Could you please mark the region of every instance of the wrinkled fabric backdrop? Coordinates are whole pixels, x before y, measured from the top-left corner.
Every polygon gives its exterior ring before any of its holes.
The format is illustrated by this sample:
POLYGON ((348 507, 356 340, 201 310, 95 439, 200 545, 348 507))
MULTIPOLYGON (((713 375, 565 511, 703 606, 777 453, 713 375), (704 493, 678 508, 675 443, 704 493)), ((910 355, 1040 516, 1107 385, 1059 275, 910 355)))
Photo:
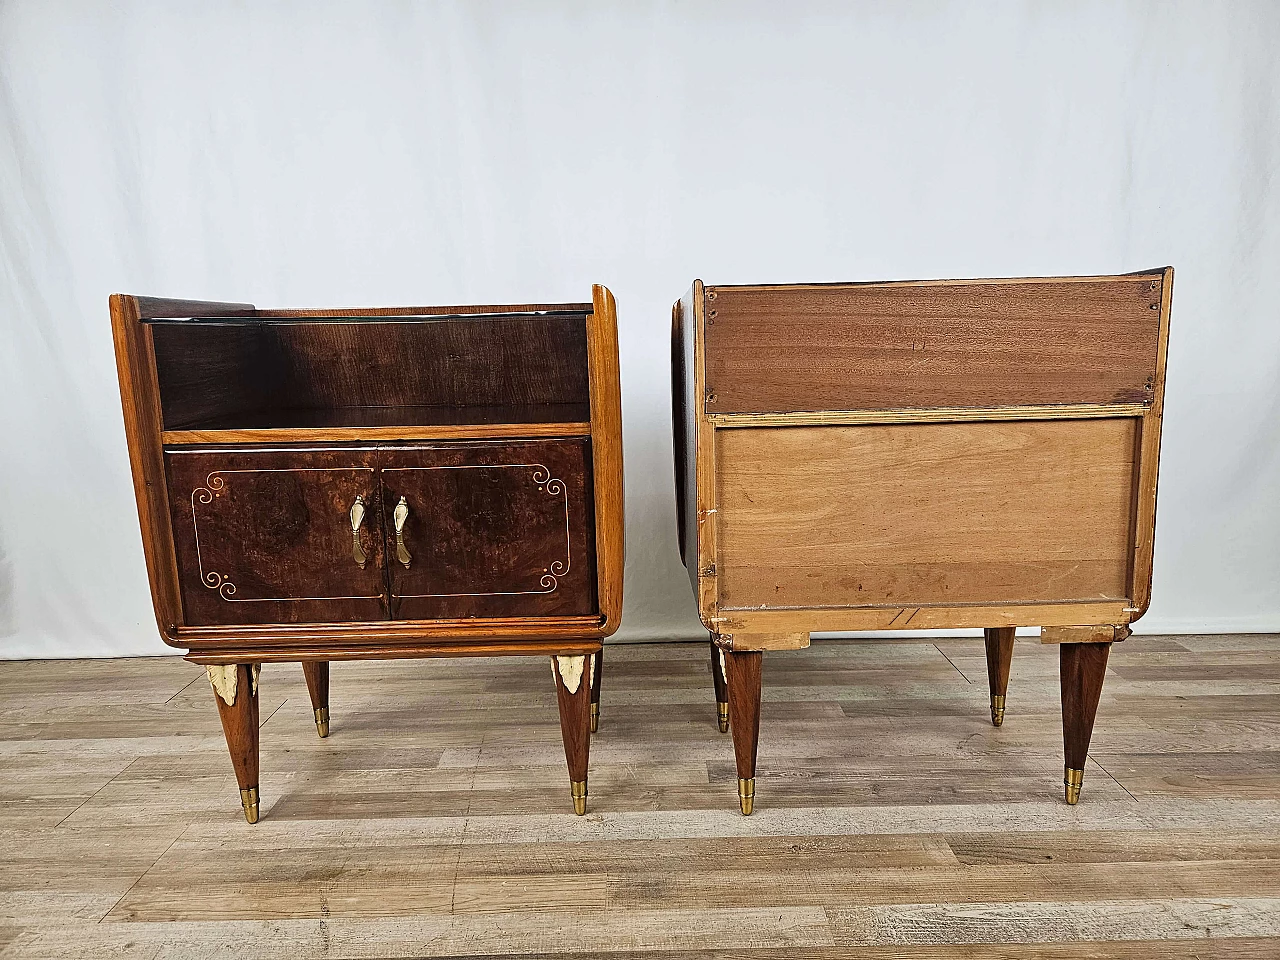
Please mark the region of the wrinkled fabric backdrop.
POLYGON ((276 4, 0 2, 0 657, 95 656, 166 652, 154 629, 128 466, 106 304, 110 292, 254 302, 262 306, 430 304, 586 300, 592 281, 610 285, 619 300, 629 541, 622 640, 701 636, 675 543, 669 402, 668 311, 696 277, 715 283, 819 281, 1116 273, 1172 264, 1176 267, 1152 605, 1143 632, 1280 630, 1280 3, 458 3, 276 4))

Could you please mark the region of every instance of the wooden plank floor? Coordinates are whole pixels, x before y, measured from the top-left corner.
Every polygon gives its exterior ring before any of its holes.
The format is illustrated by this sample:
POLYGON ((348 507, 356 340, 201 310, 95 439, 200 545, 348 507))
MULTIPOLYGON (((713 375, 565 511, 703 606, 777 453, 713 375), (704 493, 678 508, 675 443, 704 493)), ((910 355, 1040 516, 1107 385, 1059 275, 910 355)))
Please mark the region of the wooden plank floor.
POLYGON ((299 667, 268 664, 261 682, 263 821, 245 824, 205 671, 176 659, 0 663, 0 957, 368 957, 495 956, 975 958, 1280 958, 1280 806, 1280 636, 1133 638, 1113 651, 1080 806, 1062 803, 1056 648, 1018 641, 1004 728, 990 726, 981 640, 817 641, 811 650, 767 655, 756 816, 739 816, 730 738, 716 733, 705 643, 608 647, 601 731, 592 741, 590 815, 573 817, 548 665, 541 659, 418 661, 334 665, 331 738, 317 739, 299 667))

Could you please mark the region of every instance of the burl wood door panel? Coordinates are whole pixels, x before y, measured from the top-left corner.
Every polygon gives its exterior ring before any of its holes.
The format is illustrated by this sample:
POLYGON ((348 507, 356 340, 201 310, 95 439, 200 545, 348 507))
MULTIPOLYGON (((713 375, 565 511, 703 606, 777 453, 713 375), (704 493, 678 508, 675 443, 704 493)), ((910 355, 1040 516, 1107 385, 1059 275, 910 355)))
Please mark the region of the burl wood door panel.
POLYGON ((1128 598, 1132 543, 1136 417, 1088 420, 731 429, 717 431, 719 541, 717 563, 721 609, 1083 601, 1128 598))
POLYGON ((708 413, 772 412, 1150 402, 1154 395, 1163 275, 1020 281, 990 281, 707 288, 705 307, 706 409, 708 413))
POLYGON ((170 451, 166 456, 176 552, 185 622, 189 625, 373 621, 388 617, 374 449, 334 450, 230 450, 170 451), (360 497, 364 517, 353 537, 353 508, 360 497), (357 563, 356 538, 365 563, 357 563))
POLYGON ((381 472, 383 523, 386 530, 392 616, 399 619, 590 615, 597 612, 589 440, 572 440, 426 445, 385 450, 381 472), (397 537, 397 509, 402 523, 397 537))

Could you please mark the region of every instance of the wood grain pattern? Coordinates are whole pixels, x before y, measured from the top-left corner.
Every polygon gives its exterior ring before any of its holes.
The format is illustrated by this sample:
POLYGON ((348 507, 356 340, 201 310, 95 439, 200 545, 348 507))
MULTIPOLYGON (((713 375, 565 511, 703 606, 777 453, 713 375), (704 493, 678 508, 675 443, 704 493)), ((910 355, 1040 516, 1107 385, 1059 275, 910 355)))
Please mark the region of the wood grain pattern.
POLYGON ((319 659, 320 648, 331 644, 336 658, 472 655, 487 642, 508 653, 591 652, 616 627, 621 608, 623 513, 616 355, 616 309, 609 291, 597 286, 592 303, 258 311, 253 305, 114 296, 111 305, 126 423, 157 622, 168 643, 189 648, 202 662, 220 663, 252 653, 259 659, 319 659), (453 619, 292 624, 286 612, 260 616, 257 623, 200 625, 184 622, 172 538, 169 494, 161 444, 167 441, 175 455, 259 443, 284 451, 289 443, 463 440, 481 432, 486 439, 591 437, 596 462, 587 480, 608 503, 595 505, 607 519, 607 552, 595 583, 609 609, 589 616, 495 617, 483 621, 453 619), (166 343, 165 362, 176 415, 200 429, 162 431, 162 396, 152 342, 157 333, 166 343), (267 347, 241 371, 212 369, 220 362, 244 354, 247 321, 260 321, 267 347), (186 350, 203 345, 212 353, 210 370, 184 373, 177 369, 186 350), (243 373, 270 384, 271 398, 225 388, 243 373), (487 344, 481 371, 470 370, 477 352, 450 349, 452 341, 487 344), (425 399, 403 394, 430 373, 425 399), (383 366, 391 371, 374 385, 361 382, 383 366), (212 385, 215 394, 201 411, 197 394, 212 385), (371 366, 350 362, 350 355, 378 361, 371 366))
POLYGON ((247 303, 225 302, 149 297, 127 297, 115 295, 133 301, 137 319, 147 322, 156 318, 177 316, 193 318, 206 317, 251 317, 256 315, 255 305, 247 303))
POLYGON ((393 618, 419 621, 488 618, 587 616, 598 611, 594 519, 589 467, 590 445, 585 439, 386 448, 380 454, 379 478, 382 525, 387 537, 387 568, 393 618), (406 567, 397 559, 393 514, 402 498, 408 512, 402 535, 411 563, 406 567))
POLYGON ((384 650, 401 649, 404 656, 439 656, 435 653, 414 654, 414 647, 424 643, 432 650, 449 648, 451 644, 474 644, 501 638, 512 642, 560 640, 577 647, 583 641, 600 639, 602 622, 598 615, 582 617, 526 617, 417 621, 408 620, 355 624, 297 624, 243 625, 181 628, 177 633, 182 645, 190 648, 193 662, 230 662, 208 658, 222 651, 257 645, 264 658, 271 658, 270 651, 291 654, 284 659, 314 659, 319 651, 340 650, 354 651, 366 646, 384 650))
POLYGON ((998 627, 984 629, 984 640, 990 697, 1007 697, 1016 631, 1016 627, 998 627))
POLYGON ((175 548, 180 571, 185 620, 188 625, 359 622, 387 619, 388 601, 383 575, 383 536, 377 520, 379 500, 376 452, 358 447, 321 450, 225 450, 187 451, 167 454, 175 548), (355 563, 349 514, 357 496, 363 498, 367 517, 358 536, 367 559, 363 569, 355 563))
POLYGON ((1060 677, 1065 764, 1068 768, 1081 769, 1085 767, 1099 703, 1101 696, 1111 643, 1064 643, 1059 646, 1060 654, 1060 677))
POLYGON ((257 679, 250 664, 236 664, 233 668, 236 673, 235 699, 229 705, 217 691, 213 693, 238 786, 241 790, 259 787, 259 700, 257 679))
POLYGON ((147 326, 146 331, 154 343, 155 365, 165 429, 169 429, 208 420, 236 423, 253 412, 276 405, 283 384, 273 345, 266 330, 259 324, 235 324, 201 327, 194 324, 157 324, 147 326))
MULTIPOLYGON (((576 405, 584 410, 588 400, 585 316, 560 315, 529 318, 490 317, 409 323, 262 323, 177 323, 152 325, 165 427, 173 429, 200 427, 234 429, 258 426, 306 427, 319 411, 359 411, 369 415, 380 408, 429 409, 527 407, 576 405)), ((498 417, 496 422, 522 419, 498 417)))
MULTIPOLYGON (((1125 622, 1130 615, 1128 601, 1104 601, 1100 602, 1028 603, 981 603, 966 605, 892 605, 862 608, 818 607, 772 610, 725 610, 716 620, 717 628, 726 633, 765 640, 777 636, 779 649, 798 649, 806 644, 790 642, 786 635, 824 631, 904 630, 986 628, 995 622, 1003 626, 1034 625, 1071 625, 1086 621, 1109 624, 1125 622)), ((772 649, 766 644, 758 649, 772 649)))
POLYGON ((591 413, 593 499, 595 515, 594 536, 598 607, 604 619, 603 629, 607 637, 617 630, 622 616, 622 596, 625 561, 625 514, 621 400, 616 305, 613 295, 605 286, 593 285, 593 311, 587 322, 587 342, 591 413))
POLYGON ((552 663, 562 738, 570 782, 586 782, 588 778, 590 743, 591 738, 590 729, 591 681, 594 671, 593 665, 587 663, 572 692, 566 687, 564 674, 558 661, 552 657, 552 663))
POLYGON ((494 439, 498 438, 521 439, 591 436, 590 422, 517 422, 508 423, 443 424, 429 425, 296 427, 290 428, 269 427, 257 428, 168 430, 162 432, 162 442, 166 445, 249 443, 375 442, 494 439))
POLYGON ((1041 633, 1041 641, 1046 644, 1061 643, 1109 643, 1126 639, 1130 632, 1128 626, 1108 624, 1095 625, 1063 625, 1045 626, 1041 633))
POLYGON ((730 652, 724 654, 725 660, 731 734, 733 741, 737 779, 751 779, 755 777, 759 736, 762 677, 762 654, 758 652, 730 652))
POLYGON ((972 282, 961 284, 855 284, 783 287, 707 286, 707 324, 706 409, 707 413, 999 406, 1092 403, 1152 403, 1160 327, 1159 273, 1123 277, 972 282))
POLYGON ((1156 371, 1151 408, 1143 418, 1139 439, 1139 459, 1140 467, 1135 486, 1135 523, 1130 591, 1135 609, 1133 619, 1142 617, 1149 608, 1153 568, 1159 452, 1164 404, 1165 379, 1173 283, 1173 267, 1164 269, 1158 288, 1154 279, 1148 285, 1160 294, 1160 321, 1156 371))
POLYGON ((1144 404, 1056 404, 995 407, 914 408, 873 410, 826 410, 773 413, 718 413, 705 415, 708 421, 719 428, 781 426, 852 425, 891 423, 949 423, 999 421, 1085 419, 1145 416, 1151 408, 1144 404))
POLYGON ((718 438, 720 602, 723 609, 1029 602, 1121 599, 1126 598, 1133 466, 1134 420, 1108 420, 778 428, 722 431, 718 438))
POLYGON ((329 694, 330 678, 329 663, 325 661, 303 661, 301 665, 306 683, 310 700, 313 710, 327 709, 329 705, 329 694))
POLYGON ((286 308, 256 309, 253 315, 263 319, 311 319, 320 320, 351 317, 401 318, 426 317, 446 318, 479 315, 493 315, 517 317, 521 315, 539 315, 556 316, 583 315, 592 311, 592 303, 565 303, 547 304, 532 303, 501 305, 463 305, 388 307, 286 308))
POLYGON ((680 330, 682 363, 681 410, 685 410, 684 455, 681 459, 686 493, 684 505, 685 563, 698 605, 698 614, 707 629, 716 633, 717 602, 716 557, 717 542, 716 491, 716 431, 701 414, 706 387, 705 378, 707 355, 704 342, 704 293, 702 280, 694 280, 694 285, 677 306, 676 322, 680 330))
MULTIPOLYGON (((611 292, 597 284, 591 304, 421 308, 256 311, 252 305, 112 297, 110 303, 131 463, 158 625, 167 642, 183 645, 223 683, 252 663, 302 660, 319 737, 328 737, 328 661, 509 655, 595 656, 620 621, 625 557, 620 395, 615 304, 611 292)), ((246 784, 247 707, 239 703, 223 717, 249 823, 257 823, 257 699, 252 716, 252 784, 246 784)), ((600 678, 593 672, 569 711, 593 726, 600 678)), ((571 742, 569 724, 564 741, 571 771, 583 766, 573 803, 582 806, 586 752, 571 742)))
POLYGON ((179 579, 173 545, 169 499, 161 441, 162 417, 153 346, 148 328, 139 322, 140 306, 137 298, 116 294, 109 299, 112 328, 124 423, 148 577, 157 625, 163 641, 177 646, 176 634, 182 619, 179 579))
POLYGON ((545 658, 350 663, 333 673, 333 702, 349 720, 323 742, 314 735, 304 679, 294 664, 264 667, 261 698, 263 822, 244 825, 204 670, 176 658, 0 663, 0 808, 7 853, 0 860, 5 957, 75 960, 108 956, 280 956, 593 956, 695 960, 814 958, 1062 960, 1273 960, 1280 932, 1280 771, 1276 752, 1277 636, 1140 638, 1112 650, 1081 806, 1067 809, 1059 797, 1058 652, 1030 642, 1015 650, 1018 715, 997 731, 987 719, 984 646, 979 639, 819 641, 806 653, 771 653, 754 817, 731 811, 736 762, 709 722, 705 643, 610 645, 609 734, 592 740, 590 816, 569 816, 559 725, 545 658))
MULTIPOLYGON (((452 658, 461 657, 575 655, 595 653, 602 646, 599 639, 572 638, 512 637, 496 630, 474 630, 472 639, 462 640, 440 639, 427 627, 409 639, 393 642, 370 640, 359 642, 337 639, 327 640, 321 645, 292 644, 279 640, 274 631, 243 641, 221 641, 190 653, 185 658, 193 663, 208 664, 232 662, 251 657, 260 662, 293 662, 322 653, 327 659, 337 661, 452 658)), ((531 633, 551 632, 545 628, 531 633)))

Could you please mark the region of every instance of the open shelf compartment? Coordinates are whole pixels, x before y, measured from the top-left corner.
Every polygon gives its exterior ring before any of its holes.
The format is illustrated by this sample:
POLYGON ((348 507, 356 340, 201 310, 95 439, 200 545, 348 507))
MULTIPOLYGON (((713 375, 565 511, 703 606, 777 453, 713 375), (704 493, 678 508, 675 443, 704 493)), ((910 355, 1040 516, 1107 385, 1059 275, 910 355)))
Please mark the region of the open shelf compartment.
POLYGON ((266 439, 368 438, 407 439, 572 435, 588 433, 590 416, 585 314, 560 312, 531 315, 432 317, 346 317, 329 321, 244 318, 151 324, 165 443, 266 439))

